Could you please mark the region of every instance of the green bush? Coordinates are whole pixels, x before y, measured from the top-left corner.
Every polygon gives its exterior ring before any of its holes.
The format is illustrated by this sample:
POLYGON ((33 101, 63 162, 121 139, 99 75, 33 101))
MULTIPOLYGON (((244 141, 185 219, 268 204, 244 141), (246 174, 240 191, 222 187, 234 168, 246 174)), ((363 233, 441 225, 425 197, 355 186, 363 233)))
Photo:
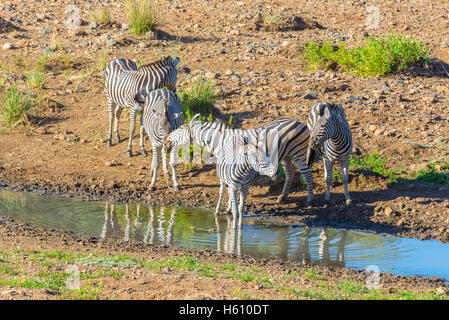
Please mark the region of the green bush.
POLYGON ((47 77, 47 74, 39 68, 35 68, 27 73, 26 78, 26 82, 29 86, 37 88, 43 88, 47 77))
POLYGON ((128 0, 126 7, 129 22, 130 26, 130 30, 139 35, 142 35, 153 29, 157 22, 157 18, 155 6, 152 0, 128 0))
POLYGON ((17 85, 15 85, 7 89, 2 110, 3 115, 3 120, 4 124, 10 127, 14 125, 20 120, 27 120, 30 108, 32 107, 35 101, 32 97, 31 93, 27 91, 28 92, 23 93, 19 91, 17 85))
POLYGON ((215 110, 215 103, 216 99, 214 91, 214 82, 211 80, 204 79, 200 77, 190 83, 190 85, 187 89, 181 96, 181 104, 183 111, 186 115, 186 119, 193 117, 194 114, 199 113, 208 113, 211 115, 208 117, 212 118, 212 114, 215 110))
POLYGON ((314 69, 320 66, 327 69, 335 69, 340 68, 347 72, 352 72, 361 76, 378 75, 383 75, 400 72, 412 65, 423 61, 430 62, 429 55, 430 49, 418 40, 404 36, 398 36, 393 32, 385 38, 382 37, 376 38, 372 36, 365 40, 365 45, 347 49, 344 41, 340 41, 338 46, 334 47, 329 41, 321 45, 317 43, 309 41, 304 48, 304 53, 302 57, 309 62, 308 68, 314 69))

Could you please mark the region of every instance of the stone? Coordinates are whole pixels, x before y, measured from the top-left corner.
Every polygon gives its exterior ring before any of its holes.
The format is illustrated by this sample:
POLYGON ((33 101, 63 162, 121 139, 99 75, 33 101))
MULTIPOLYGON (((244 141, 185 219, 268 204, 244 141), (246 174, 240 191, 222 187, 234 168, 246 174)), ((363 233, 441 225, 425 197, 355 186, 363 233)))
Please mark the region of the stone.
POLYGON ((63 134, 57 134, 53 136, 53 139, 63 141, 61 140, 65 140, 65 135, 63 134))
POLYGON ((43 29, 41 32, 42 35, 50 34, 52 31, 53 30, 47 29, 43 29))
POLYGON ((117 44, 117 41, 113 39, 108 39, 106 42, 106 46, 109 47, 113 46, 117 44))
POLYGON ((4 45, 3 43, 2 49, 4 50, 8 50, 13 48, 13 47, 12 43, 5 43, 4 45))
POLYGON ((95 29, 99 26, 98 25, 95 21, 92 21, 89 25, 89 29, 92 29, 90 30, 95 29))
POLYGON ((398 226, 402 226, 405 222, 405 218, 402 218, 398 220, 396 224, 398 226))
POLYGON ((391 207, 386 207, 384 211, 384 213, 389 219, 393 213, 393 211, 391 207))

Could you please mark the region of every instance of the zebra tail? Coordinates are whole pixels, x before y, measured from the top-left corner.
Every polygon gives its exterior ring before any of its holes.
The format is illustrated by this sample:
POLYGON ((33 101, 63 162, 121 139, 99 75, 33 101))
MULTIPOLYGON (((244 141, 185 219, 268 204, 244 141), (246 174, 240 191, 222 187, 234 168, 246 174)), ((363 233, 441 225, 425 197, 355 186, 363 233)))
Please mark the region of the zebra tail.
POLYGON ((316 157, 316 152, 313 148, 309 148, 308 152, 308 156, 307 167, 308 165, 309 169, 314 162, 316 157))

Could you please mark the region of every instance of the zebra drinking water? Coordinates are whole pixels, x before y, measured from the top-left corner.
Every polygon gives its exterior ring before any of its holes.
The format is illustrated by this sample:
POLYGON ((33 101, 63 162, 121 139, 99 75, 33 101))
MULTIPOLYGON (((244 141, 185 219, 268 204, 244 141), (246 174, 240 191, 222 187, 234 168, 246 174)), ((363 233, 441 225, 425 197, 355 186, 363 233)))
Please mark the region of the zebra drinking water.
MULTIPOLYGON (((205 148, 210 152, 216 155, 221 146, 218 138, 223 130, 225 135, 235 135, 249 138, 248 141, 254 144, 263 142, 263 148, 265 153, 270 156, 272 162, 277 164, 279 160, 284 168, 286 179, 282 192, 277 201, 279 204, 289 193, 290 188, 295 172, 292 161, 299 167, 300 171, 306 182, 308 194, 307 201, 307 205, 311 205, 313 200, 313 192, 312 175, 307 164, 307 152, 309 137, 309 131, 305 125, 292 119, 284 118, 280 118, 258 127, 251 129, 235 129, 223 127, 222 123, 213 124, 203 121, 196 121, 200 114, 196 114, 188 124, 183 125, 168 136, 165 142, 169 150, 183 146, 188 146, 193 143, 205 148)), ((169 163, 176 165, 177 159, 171 158, 169 163)), ((171 156, 177 157, 177 151, 171 152, 171 156)), ((228 204, 227 213, 232 208, 228 204)))
MULTIPOLYGON (((166 89, 158 89, 153 91, 145 97, 145 101, 143 113, 141 119, 141 126, 147 133, 150 139, 152 146, 152 165, 151 169, 153 173, 152 181, 148 190, 154 190, 157 175, 157 171, 159 164, 159 158, 162 151, 163 169, 165 177, 168 178, 167 159, 166 149, 163 144, 164 140, 168 134, 181 126, 184 122, 184 115, 180 104, 180 100, 176 93, 166 89)), ((171 165, 173 182, 175 191, 179 190, 176 175, 175 167, 171 165)))
MULTIPOLYGON (((110 62, 105 71, 105 92, 108 104, 109 122, 107 145, 110 146, 112 142, 112 126, 115 118, 114 129, 115 137, 118 143, 120 140, 118 129, 120 116, 123 108, 130 108, 130 126, 127 156, 132 156, 132 137, 134 133, 136 118, 136 114, 143 110, 143 98, 155 89, 166 87, 176 92, 177 72, 176 67, 179 62, 179 57, 173 60, 171 57, 163 58, 161 60, 137 68, 136 63, 129 59, 117 59, 110 62)), ((142 154, 146 156, 147 154, 143 146, 143 128, 140 128, 140 145, 142 154)))
POLYGON ((223 131, 219 137, 221 147, 216 154, 217 158, 216 170, 220 181, 220 187, 219 196, 216 213, 218 212, 225 185, 228 189, 229 201, 231 205, 231 210, 233 217, 233 227, 234 229, 237 216, 239 217, 239 228, 242 228, 242 213, 251 182, 257 172, 262 175, 266 175, 272 178, 277 174, 277 163, 273 164, 269 156, 259 149, 258 144, 253 144, 248 142, 249 138, 232 135, 226 135, 223 131), (240 197, 238 207, 236 201, 237 193, 240 189, 240 197))
POLYGON ((311 133, 307 155, 307 161, 310 166, 317 159, 316 154, 323 157, 325 176, 327 189, 325 196, 326 204, 330 198, 330 190, 332 186, 333 178, 333 166, 336 161, 341 161, 342 178, 342 182, 344 186, 344 193, 347 205, 351 204, 348 186, 348 171, 352 149, 352 136, 350 128, 346 120, 344 112, 341 106, 333 103, 326 102, 315 105, 310 112, 307 125, 311 133))

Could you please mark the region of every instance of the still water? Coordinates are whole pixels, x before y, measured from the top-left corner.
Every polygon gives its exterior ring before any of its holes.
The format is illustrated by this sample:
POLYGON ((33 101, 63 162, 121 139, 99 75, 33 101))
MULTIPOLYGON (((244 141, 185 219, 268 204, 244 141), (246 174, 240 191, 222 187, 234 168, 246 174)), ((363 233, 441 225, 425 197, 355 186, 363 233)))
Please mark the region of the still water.
POLYGON ((421 241, 416 239, 394 237, 390 235, 331 228, 313 228, 302 225, 277 225, 269 224, 260 218, 245 217, 241 233, 232 229, 232 217, 228 215, 215 217, 211 211, 184 207, 156 207, 133 203, 129 204, 117 204, 105 202, 86 202, 75 199, 53 196, 40 196, 28 193, 12 192, 2 188, 0 192, 0 216, 8 216, 37 226, 72 231, 80 235, 94 235, 101 238, 110 237, 127 241, 131 239, 149 244, 167 243, 189 248, 207 248, 227 253, 242 254, 258 257, 272 258, 309 263, 329 264, 362 269, 374 264, 382 272, 388 272, 403 275, 439 276, 449 280, 449 244, 444 244, 434 240, 421 241))

